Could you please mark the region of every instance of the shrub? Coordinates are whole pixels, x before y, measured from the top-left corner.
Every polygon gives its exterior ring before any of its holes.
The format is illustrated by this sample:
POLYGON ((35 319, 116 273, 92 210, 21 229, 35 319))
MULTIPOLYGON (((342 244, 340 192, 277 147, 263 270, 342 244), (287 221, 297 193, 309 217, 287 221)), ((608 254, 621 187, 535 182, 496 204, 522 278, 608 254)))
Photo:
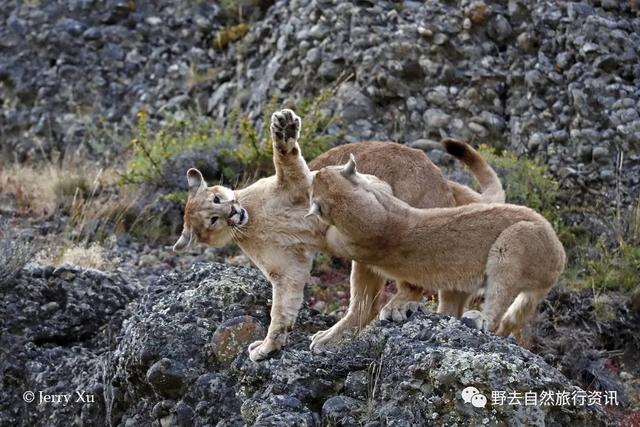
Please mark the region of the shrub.
POLYGON ((259 19, 274 2, 274 0, 221 0, 220 4, 223 14, 227 19, 231 19, 239 21, 242 21, 246 19, 259 19))
POLYGON ((143 111, 138 113, 136 126, 134 130, 134 137, 130 142, 132 150, 132 157, 121 177, 121 184, 150 184, 154 186, 171 188, 173 184, 168 180, 163 165, 169 159, 190 150, 201 149, 217 143, 232 136, 219 128, 215 121, 205 116, 197 115, 191 112, 167 117, 165 124, 161 129, 155 131, 150 127, 148 113, 143 111))
POLYGON ((0 240, 0 286, 10 283, 18 274, 30 259, 33 255, 34 251, 33 245, 23 240, 14 238, 4 238, 0 240))
POLYGON ((640 246, 624 242, 620 242, 619 246, 611 249, 601 240, 598 245, 599 252, 599 256, 586 260, 585 273, 574 285, 579 288, 589 288, 603 290, 632 291, 640 285, 640 246))
POLYGON ((230 44, 240 40, 248 33, 250 28, 248 24, 244 23, 240 23, 223 29, 216 35, 213 41, 214 47, 221 50, 226 48, 230 44))
POLYGON ((519 158, 514 154, 505 151, 499 152, 487 146, 481 146, 480 151, 484 157, 496 171, 503 183, 505 190, 507 202, 527 206, 541 213, 551 221, 556 221, 558 216, 558 209, 555 203, 558 195, 559 185, 555 179, 548 171, 545 166, 540 164, 537 160, 530 159, 525 157, 519 158))
MULTIPOLYGON (((251 120, 235 111, 229 115, 226 126, 222 126, 212 119, 192 112, 184 112, 179 115, 167 117, 162 127, 156 131, 150 127, 148 113, 139 112, 133 140, 131 140, 132 157, 120 179, 123 184, 149 184, 153 186, 178 191, 184 191, 182 177, 179 183, 175 182, 175 167, 166 168, 170 162, 190 152, 197 156, 187 156, 191 163, 189 167, 204 167, 215 164, 204 178, 219 178, 227 182, 237 183, 242 180, 259 178, 273 173, 272 156, 270 137, 270 115, 277 110, 276 98, 272 98, 264 108, 264 116, 261 127, 256 127, 251 120), (218 177, 210 176, 217 171, 218 177), (202 165, 193 163, 201 160, 202 165)), ((332 88, 324 90, 315 98, 303 101, 293 108, 303 119, 303 127, 300 140, 302 151, 307 159, 311 159, 327 149, 338 136, 324 135, 332 120, 322 109, 334 92, 332 88)))

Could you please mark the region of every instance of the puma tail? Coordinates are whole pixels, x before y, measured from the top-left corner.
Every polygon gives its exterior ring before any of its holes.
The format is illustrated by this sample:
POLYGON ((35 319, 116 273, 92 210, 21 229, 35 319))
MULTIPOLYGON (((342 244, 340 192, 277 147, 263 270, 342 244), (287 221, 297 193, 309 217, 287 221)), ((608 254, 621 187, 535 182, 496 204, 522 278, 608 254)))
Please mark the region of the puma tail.
POLYGON ((467 143, 458 140, 447 138, 442 141, 445 151, 465 164, 478 182, 481 188, 481 192, 479 196, 476 193, 464 186, 450 182, 450 186, 459 205, 473 202, 478 203, 505 203, 505 194, 500 180, 495 172, 491 167, 477 151, 467 143), (472 194, 469 193, 475 193, 475 198, 472 194))

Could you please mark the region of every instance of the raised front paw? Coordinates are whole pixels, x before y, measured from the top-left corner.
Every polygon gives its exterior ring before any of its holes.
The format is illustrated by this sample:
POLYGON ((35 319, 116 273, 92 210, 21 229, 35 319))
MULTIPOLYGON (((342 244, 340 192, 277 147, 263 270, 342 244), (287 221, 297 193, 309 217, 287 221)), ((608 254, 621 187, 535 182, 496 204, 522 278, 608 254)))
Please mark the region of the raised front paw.
POLYGON ((426 310, 423 304, 415 301, 401 302, 395 302, 392 300, 383 307, 380 312, 379 317, 382 320, 390 320, 396 322, 401 322, 405 320, 413 313, 420 311, 425 312, 426 310))
POLYGON ((266 339, 264 340, 256 341, 250 344, 248 348, 249 356, 252 361, 256 362, 267 359, 270 354, 274 352, 280 348, 275 342, 271 340, 266 339))
POLYGON ((282 154, 286 154, 292 151, 300 135, 301 119, 292 110, 284 109, 283 110, 273 113, 271 119, 271 134, 274 147, 276 149, 282 154))

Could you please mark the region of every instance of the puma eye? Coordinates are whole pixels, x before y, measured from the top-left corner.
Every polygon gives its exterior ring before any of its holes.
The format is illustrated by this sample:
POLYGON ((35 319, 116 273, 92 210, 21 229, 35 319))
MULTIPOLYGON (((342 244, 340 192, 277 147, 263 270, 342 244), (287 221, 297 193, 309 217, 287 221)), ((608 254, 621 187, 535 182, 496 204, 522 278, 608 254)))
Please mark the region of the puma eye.
POLYGON ((210 225, 214 225, 218 219, 218 217, 214 216, 215 217, 211 217, 210 220, 210 225))
POLYGON ((220 203, 220 199, 219 196, 214 196, 213 202, 217 204, 220 203))

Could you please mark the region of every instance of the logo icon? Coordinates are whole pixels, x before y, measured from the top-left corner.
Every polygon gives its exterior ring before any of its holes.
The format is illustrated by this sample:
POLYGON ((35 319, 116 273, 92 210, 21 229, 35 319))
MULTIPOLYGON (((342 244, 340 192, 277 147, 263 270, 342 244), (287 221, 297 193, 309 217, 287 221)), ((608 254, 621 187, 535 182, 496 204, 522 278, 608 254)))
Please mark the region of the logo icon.
POLYGON ((480 408, 484 408, 487 403, 487 398, 482 394, 479 391, 476 387, 470 386, 462 390, 461 395, 465 403, 471 403, 473 407, 480 408))

